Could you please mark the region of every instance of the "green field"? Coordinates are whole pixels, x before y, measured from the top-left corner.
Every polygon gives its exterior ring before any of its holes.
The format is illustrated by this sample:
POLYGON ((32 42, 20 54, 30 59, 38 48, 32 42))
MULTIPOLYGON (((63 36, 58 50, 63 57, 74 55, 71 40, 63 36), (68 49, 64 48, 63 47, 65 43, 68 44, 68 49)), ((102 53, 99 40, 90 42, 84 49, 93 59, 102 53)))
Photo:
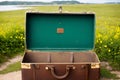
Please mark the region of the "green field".
MULTIPOLYGON (((114 68, 115 69, 120 70, 120 4, 82 4, 78 5, 64 5, 63 8, 63 12, 95 12, 96 16, 96 42, 94 50, 98 55, 101 61, 107 61, 111 63, 114 68)), ((18 53, 23 52, 25 47, 24 46, 24 36, 25 18, 25 12, 30 10, 16 10, 18 11, 12 11, 0 12, 0 63, 1 63, 14 56, 18 53)), ((36 10, 42 12, 58 12, 58 6, 40 6, 38 7, 32 7, 32 9, 31 10, 36 11, 36 10)))

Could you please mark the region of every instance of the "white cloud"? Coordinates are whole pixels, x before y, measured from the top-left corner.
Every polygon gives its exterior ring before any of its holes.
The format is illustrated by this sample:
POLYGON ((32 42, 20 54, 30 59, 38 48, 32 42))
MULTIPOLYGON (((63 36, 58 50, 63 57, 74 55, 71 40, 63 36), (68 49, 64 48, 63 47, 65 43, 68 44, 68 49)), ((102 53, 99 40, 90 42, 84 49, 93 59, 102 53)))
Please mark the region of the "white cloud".
POLYGON ((98 3, 111 2, 120 2, 120 0, 79 0, 77 1, 88 3, 88 2, 91 3, 98 3))

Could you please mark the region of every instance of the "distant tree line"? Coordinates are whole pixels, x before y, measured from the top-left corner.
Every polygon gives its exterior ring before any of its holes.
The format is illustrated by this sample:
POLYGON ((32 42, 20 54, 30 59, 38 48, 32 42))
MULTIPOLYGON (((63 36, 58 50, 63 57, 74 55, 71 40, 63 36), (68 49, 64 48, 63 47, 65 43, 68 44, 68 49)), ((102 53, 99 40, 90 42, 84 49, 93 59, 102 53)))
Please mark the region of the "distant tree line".
POLYGON ((6 1, 0 2, 0 5, 43 5, 56 4, 80 4, 80 2, 78 1, 72 0, 70 1, 59 1, 45 2, 34 2, 20 1, 6 1))

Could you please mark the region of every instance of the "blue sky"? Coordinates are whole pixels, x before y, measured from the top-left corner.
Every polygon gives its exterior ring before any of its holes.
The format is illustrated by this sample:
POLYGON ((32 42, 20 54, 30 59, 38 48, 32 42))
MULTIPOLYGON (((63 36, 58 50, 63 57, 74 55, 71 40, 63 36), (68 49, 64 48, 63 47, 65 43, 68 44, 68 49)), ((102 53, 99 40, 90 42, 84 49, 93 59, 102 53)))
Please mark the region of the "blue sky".
MULTIPOLYGON (((120 0, 76 0, 78 1, 86 3, 98 3, 111 2, 120 2, 120 0)), ((0 2, 3 1, 40 1, 44 2, 57 1, 62 1, 60 0, 0 0, 0 2)), ((65 1, 66 1, 67 0, 65 0, 65 1)), ((70 1, 71 0, 69 0, 69 1, 70 1)))

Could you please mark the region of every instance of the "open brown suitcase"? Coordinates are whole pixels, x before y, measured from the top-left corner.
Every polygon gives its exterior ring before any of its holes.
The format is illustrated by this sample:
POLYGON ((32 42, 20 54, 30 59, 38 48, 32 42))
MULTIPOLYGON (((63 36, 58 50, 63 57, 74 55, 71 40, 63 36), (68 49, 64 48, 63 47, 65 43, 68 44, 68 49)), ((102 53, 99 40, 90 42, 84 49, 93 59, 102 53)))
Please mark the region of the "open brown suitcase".
POLYGON ((95 14, 91 13, 43 13, 33 12, 29 12, 27 13, 26 14, 26 48, 22 63, 21 62, 22 74, 22 80, 99 80, 100 78, 100 62, 95 52, 89 51, 94 48, 95 28, 95 14))

